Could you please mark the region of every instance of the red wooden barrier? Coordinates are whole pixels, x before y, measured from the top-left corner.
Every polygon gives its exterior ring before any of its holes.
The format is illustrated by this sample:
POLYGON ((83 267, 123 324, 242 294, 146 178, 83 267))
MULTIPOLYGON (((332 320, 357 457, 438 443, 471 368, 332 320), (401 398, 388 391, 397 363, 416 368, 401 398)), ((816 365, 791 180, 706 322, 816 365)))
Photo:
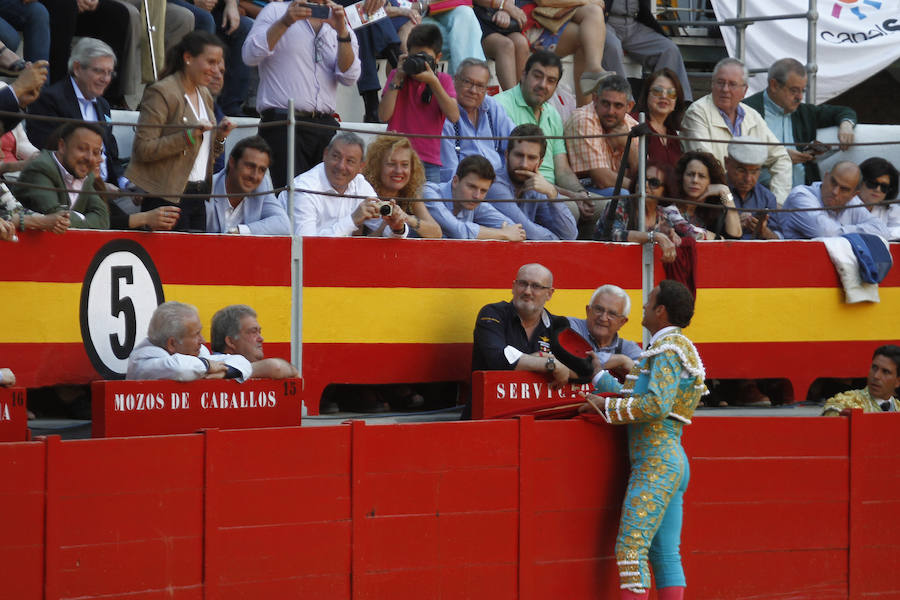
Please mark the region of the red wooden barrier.
POLYGON ((154 381, 97 381, 92 384, 92 437, 102 437, 191 433, 203 428, 218 428, 229 429, 294 426, 301 423, 301 379, 270 380, 266 379, 252 379, 243 383, 227 380, 205 380, 183 383, 168 380, 154 381))
POLYGON ((25 441, 30 439, 27 423, 26 392, 25 388, 10 388, 0 387, 0 441, 4 442, 13 441, 25 441))
MULTIPOLYGON (((40 441, 0 444, 0 495, 7 518, 0 541, 1 596, 19 600, 70 598, 325 598, 330 599, 517 598, 524 600, 616 598, 617 586, 612 551, 626 475, 624 429, 570 421, 522 419, 454 423, 217 431, 184 435, 66 441, 53 436, 40 441)), ((895 434, 900 415, 854 415, 849 418, 778 418, 700 417, 684 433, 692 471, 686 502, 682 551, 692 600, 764 598, 893 598, 900 587, 900 572, 883 564, 897 549, 900 532, 900 440, 895 434)))
POLYGON ((583 401, 577 391, 590 391, 590 384, 570 384, 561 388, 552 388, 550 384, 552 380, 546 376, 526 371, 475 371, 472 375, 472 419, 490 418, 499 415, 507 414, 522 408, 570 401, 574 403, 583 401))

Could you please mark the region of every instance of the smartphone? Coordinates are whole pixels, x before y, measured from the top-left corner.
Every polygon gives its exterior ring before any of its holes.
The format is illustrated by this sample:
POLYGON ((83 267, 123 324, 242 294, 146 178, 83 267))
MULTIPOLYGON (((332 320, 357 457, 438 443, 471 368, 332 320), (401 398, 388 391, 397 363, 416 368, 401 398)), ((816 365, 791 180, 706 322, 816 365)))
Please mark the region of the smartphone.
POLYGON ((332 11, 331 7, 320 4, 316 4, 306 3, 301 5, 308 8, 311 10, 311 17, 321 19, 328 19, 331 17, 332 11))

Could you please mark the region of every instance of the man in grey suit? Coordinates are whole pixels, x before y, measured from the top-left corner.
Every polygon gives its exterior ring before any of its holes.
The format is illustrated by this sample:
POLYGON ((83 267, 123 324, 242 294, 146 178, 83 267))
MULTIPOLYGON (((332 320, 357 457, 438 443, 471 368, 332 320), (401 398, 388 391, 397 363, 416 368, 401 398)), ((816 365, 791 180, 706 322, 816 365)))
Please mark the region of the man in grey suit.
POLYGON ((268 143, 261 136, 250 136, 239 141, 231 151, 226 168, 213 176, 211 197, 206 202, 206 231, 210 233, 273 235, 291 235, 290 220, 284 208, 272 192, 272 184, 268 172, 272 152, 268 143))

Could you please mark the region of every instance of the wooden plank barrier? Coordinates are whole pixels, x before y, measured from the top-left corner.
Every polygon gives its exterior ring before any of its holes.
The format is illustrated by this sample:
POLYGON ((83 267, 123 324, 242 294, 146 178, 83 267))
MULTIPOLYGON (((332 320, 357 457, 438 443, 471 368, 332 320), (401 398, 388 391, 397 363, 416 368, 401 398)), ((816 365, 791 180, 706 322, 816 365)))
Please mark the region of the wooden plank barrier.
POLYGON ((509 413, 518 409, 540 405, 547 405, 569 401, 573 403, 582 401, 578 391, 591 391, 591 384, 571 384, 558 388, 551 387, 552 379, 541 374, 524 371, 474 371, 472 375, 472 419, 490 418, 509 413))
POLYGON ((92 384, 92 437, 103 437, 192 433, 204 428, 238 429, 248 428, 296 426, 301 424, 302 379, 271 380, 267 379, 251 379, 241 383, 229 380, 202 380, 190 382, 178 382, 169 380, 149 381, 97 381, 92 384))
MULTIPOLYGON (((591 242, 526 242, 512 245, 488 241, 305 238, 294 243, 289 237, 198 235, 176 233, 69 231, 64 237, 42 232, 23 232, 18 243, 9 245, 0 272, 0 293, 17 319, 0 330, 0 355, 7 356, 20 384, 26 388, 122 377, 130 348, 143 337, 152 310, 163 300, 179 300, 197 305, 206 330, 212 313, 229 303, 246 303, 257 309, 266 338, 266 355, 289 359, 292 319, 300 336, 300 363, 309 411, 316 414, 323 389, 330 384, 370 384, 448 381, 469 385, 472 335, 477 310, 487 303, 510 299, 515 270, 524 263, 541 262, 553 271, 555 292, 546 307, 555 314, 582 317, 591 292, 601 283, 615 283, 628 291, 632 301, 632 316, 620 332, 625 339, 640 340, 641 254, 638 245, 591 242), (184 256, 228 256, 228 261, 212 261, 201 270, 184 256), (403 324, 385 317, 400 310, 403 324), (298 286, 298 304, 292 304, 292 285, 298 286)), ((687 333, 700 349, 710 378, 787 378, 793 382, 795 399, 803 399, 811 382, 818 377, 858 377, 866 374, 873 348, 900 340, 900 321, 894 317, 900 297, 900 268, 893 269, 879 287, 881 303, 844 304, 837 277, 821 241, 747 242, 700 242, 695 270, 698 309, 687 333)), ((896 263, 900 263, 900 244, 890 245, 896 263)), ((656 263, 656 278, 664 276, 660 263, 656 263)))
MULTIPOLYGON (((196 434, 64 441, 55 436, 28 442, 0 444, 0 495, 6 516, 0 551, 1 596, 19 600, 77 598, 156 599, 320 598, 334 600, 446 598, 535 600, 617 598, 613 548, 627 473, 625 429, 574 421, 537 421, 527 418, 468 422, 367 426, 360 422, 333 427, 211 430, 196 434)), ((695 600, 735 600, 751 598, 891 598, 900 587, 900 571, 881 566, 882 558, 897 550, 900 533, 900 437, 895 435, 900 416, 854 413, 849 418, 747 417, 699 417, 683 433, 692 473, 686 497, 682 549, 690 597, 695 600)))
POLYGON ((23 441, 30 439, 30 433, 27 422, 26 389, 19 387, 0 387, 0 442, 23 441))

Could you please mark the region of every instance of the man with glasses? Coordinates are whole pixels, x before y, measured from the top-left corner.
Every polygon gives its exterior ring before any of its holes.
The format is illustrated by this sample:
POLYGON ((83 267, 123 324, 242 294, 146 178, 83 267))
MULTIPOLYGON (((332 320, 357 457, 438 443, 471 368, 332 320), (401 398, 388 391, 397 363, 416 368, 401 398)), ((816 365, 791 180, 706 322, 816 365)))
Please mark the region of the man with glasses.
POLYGON ((713 72, 711 93, 694 102, 685 113, 682 123, 681 133, 686 139, 682 141, 685 151, 697 150, 711 152, 722 164, 726 155, 728 142, 735 136, 751 136, 768 143, 766 160, 764 166, 771 176, 770 189, 781 207, 791 189, 792 178, 791 169, 791 160, 785 148, 769 128, 763 118, 754 108, 740 104, 747 91, 747 72, 743 62, 735 58, 725 58, 718 62, 713 72), (720 141, 715 142, 699 141, 709 139, 720 141))
POLYGON ((597 288, 593 293, 588 304, 585 308, 586 318, 567 317, 571 328, 585 339, 592 347, 595 373, 603 369, 618 372, 629 372, 641 353, 641 348, 637 343, 620 338, 617 331, 628 322, 631 306, 631 301, 627 293, 620 287, 610 284, 606 284, 597 288))
POLYGON ((728 185, 733 194, 735 206, 741 210, 740 215, 742 231, 742 239, 778 239, 777 228, 778 213, 758 212, 769 209, 777 209, 777 204, 773 193, 758 182, 762 166, 766 157, 766 150, 764 146, 752 143, 759 140, 748 136, 734 138, 728 145, 728 154, 725 159, 725 166, 728 185))
MULTIPOLYGON (((129 182, 123 175, 124 168, 119 158, 119 151, 111 126, 106 124, 111 121, 109 102, 102 96, 115 75, 116 57, 111 47, 101 40, 86 37, 80 39, 71 52, 68 65, 69 76, 47 87, 29 108, 29 114, 78 119, 99 124, 103 131, 100 175, 109 185, 123 189, 129 182)), ((55 141, 52 148, 47 145, 52 133, 60 126, 60 122, 30 119, 26 122, 26 132, 30 141, 38 148, 56 150, 55 141)))
POLYGON ((792 58, 784 58, 773 63, 768 71, 768 88, 743 100, 744 104, 753 108, 760 113, 773 133, 786 147, 793 164, 792 175, 792 185, 808 185, 822 179, 814 150, 805 146, 816 139, 817 129, 832 126, 839 126, 838 138, 841 150, 847 150, 854 139, 854 128, 858 117, 850 107, 821 104, 817 105, 802 102, 807 82, 806 70, 800 62, 792 58))
MULTIPOLYGON (((551 321, 553 316, 543 307, 553 294, 553 274, 545 266, 535 263, 520 266, 512 285, 512 302, 504 301, 486 305, 479 312, 475 323, 472 359, 472 371, 483 370, 522 370, 546 374, 557 385, 563 385, 569 380, 571 373, 568 367, 556 360, 550 351, 551 321)), ((462 418, 469 418, 471 405, 467 405, 462 418)))
POLYGON ((507 137, 515 125, 501 105, 492 97, 486 95, 490 74, 489 66, 485 61, 474 58, 467 58, 461 62, 454 78, 454 83, 460 118, 454 123, 448 119, 444 121, 441 144, 441 182, 449 181, 455 175, 459 162, 468 156, 480 155, 488 159, 496 172, 500 172, 503 166, 503 155, 506 145, 505 140, 476 139, 463 139, 469 137, 507 137))
POLYGON ((818 237, 831 237, 849 233, 861 233, 876 234, 888 240, 889 234, 884 224, 879 218, 868 211, 856 193, 860 183, 861 175, 859 167, 851 161, 842 161, 835 164, 824 176, 822 182, 817 182, 807 186, 798 186, 793 189, 784 204, 784 209, 803 209, 797 212, 786 212, 781 215, 779 222, 784 239, 810 239, 818 237), (822 210, 808 210, 815 208, 822 210))

